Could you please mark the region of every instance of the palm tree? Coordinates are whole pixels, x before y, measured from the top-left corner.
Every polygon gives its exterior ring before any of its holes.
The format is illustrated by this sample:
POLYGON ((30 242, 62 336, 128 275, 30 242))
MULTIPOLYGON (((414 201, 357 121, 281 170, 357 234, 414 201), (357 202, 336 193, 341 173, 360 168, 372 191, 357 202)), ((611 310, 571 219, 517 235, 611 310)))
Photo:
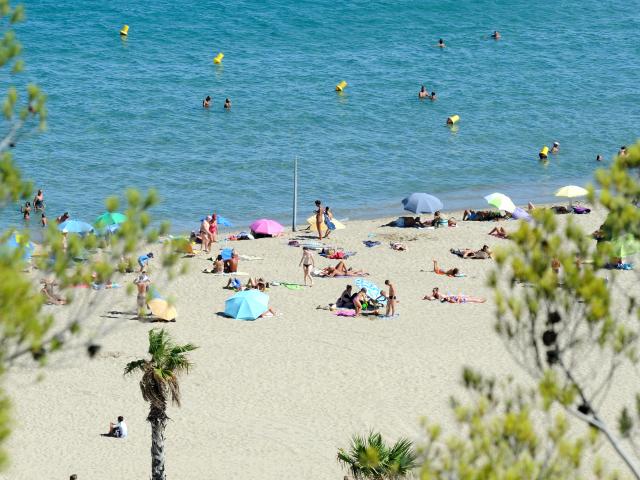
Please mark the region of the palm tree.
POLYGON ((339 463, 348 468, 355 479, 365 479, 382 480, 403 478, 411 472, 416 466, 416 460, 417 456, 410 441, 406 439, 400 439, 391 447, 387 446, 382 438, 381 434, 372 431, 367 438, 357 435, 353 435, 349 450, 339 449, 337 457, 339 463))
POLYGON ((135 371, 142 371, 142 378, 140 384, 143 399, 150 403, 150 410, 147 419, 151 424, 152 432, 151 454, 152 458, 152 480, 166 480, 164 444, 164 431, 169 418, 166 413, 168 399, 180 407, 180 392, 178 378, 181 373, 188 372, 192 365, 185 353, 195 350, 197 347, 191 344, 176 345, 165 330, 151 329, 149 333, 149 349, 150 359, 141 359, 128 363, 124 370, 125 376, 135 371))

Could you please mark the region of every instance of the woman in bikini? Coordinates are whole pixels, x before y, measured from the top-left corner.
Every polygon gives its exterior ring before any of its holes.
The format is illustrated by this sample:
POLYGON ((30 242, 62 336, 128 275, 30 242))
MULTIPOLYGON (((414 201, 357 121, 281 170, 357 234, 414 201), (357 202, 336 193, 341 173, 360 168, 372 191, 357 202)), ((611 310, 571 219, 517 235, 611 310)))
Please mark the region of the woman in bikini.
POLYGON ((325 267, 322 271, 326 277, 347 276, 367 276, 370 275, 362 270, 355 270, 351 268, 347 268, 345 262, 341 260, 335 267, 325 267))
POLYGON ((425 295, 422 300, 438 300, 444 303, 453 303, 457 304, 464 303, 485 303, 486 299, 479 297, 475 297, 463 295, 445 295, 439 292, 439 287, 434 287, 431 295, 425 295))
POLYGON ((505 239, 509 239, 509 235, 502 226, 497 226, 492 229, 489 233, 489 235, 496 236, 494 237, 505 239))
POLYGON ((303 247, 303 254, 299 264, 303 266, 304 280, 305 287, 307 284, 307 278, 310 284, 309 286, 313 286, 313 282, 312 278, 310 274, 311 272, 311 268, 316 266, 313 258, 312 251, 306 247, 303 247))

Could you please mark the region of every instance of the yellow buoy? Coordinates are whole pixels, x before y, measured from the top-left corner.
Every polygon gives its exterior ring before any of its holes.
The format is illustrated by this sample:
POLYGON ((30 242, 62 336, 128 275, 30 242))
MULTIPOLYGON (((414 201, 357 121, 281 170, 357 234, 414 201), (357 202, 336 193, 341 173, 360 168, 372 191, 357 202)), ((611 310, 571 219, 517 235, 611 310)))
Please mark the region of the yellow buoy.
POLYGON ((221 52, 214 57, 213 62, 215 64, 221 64, 224 57, 224 54, 221 52))
POLYGON ((545 145, 540 151, 539 153, 539 157, 542 161, 542 159, 547 159, 549 150, 549 147, 545 145))
POLYGON ((129 35, 128 34, 129 26, 125 24, 120 31, 120 35, 125 36, 129 35))
POLYGON ((336 91, 339 92, 343 92, 344 88, 346 88, 348 84, 346 81, 343 80, 337 84, 335 88, 336 91))
POLYGON ((457 123, 460 119, 459 115, 453 115, 449 117, 448 117, 446 122, 448 126, 449 125, 453 125, 457 123))

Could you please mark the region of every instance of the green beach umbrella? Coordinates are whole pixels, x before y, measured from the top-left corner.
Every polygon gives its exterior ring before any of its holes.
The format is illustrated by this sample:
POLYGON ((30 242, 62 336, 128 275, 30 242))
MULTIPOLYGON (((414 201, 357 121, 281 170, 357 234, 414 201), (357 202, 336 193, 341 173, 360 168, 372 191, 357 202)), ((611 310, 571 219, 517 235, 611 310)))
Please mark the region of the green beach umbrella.
POLYGON ((95 224, 98 227, 102 227, 106 226, 119 224, 125 222, 127 219, 126 215, 116 212, 105 212, 96 219, 95 224))
POLYGON ((511 199, 507 196, 501 193, 496 192, 486 196, 484 198, 489 204, 495 207, 499 210, 503 210, 507 212, 512 213, 516 208, 514 204, 511 199))

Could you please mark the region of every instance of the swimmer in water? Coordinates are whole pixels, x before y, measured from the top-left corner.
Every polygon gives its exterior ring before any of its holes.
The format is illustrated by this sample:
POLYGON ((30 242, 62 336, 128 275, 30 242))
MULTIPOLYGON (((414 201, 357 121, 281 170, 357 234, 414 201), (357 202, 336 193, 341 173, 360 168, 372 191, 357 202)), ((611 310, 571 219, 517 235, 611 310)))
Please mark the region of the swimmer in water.
POLYGON ((229 98, 226 98, 224 105, 224 109, 229 110, 231 109, 231 100, 230 102, 229 98))
POLYGON ((432 101, 436 100, 436 92, 434 91, 432 91, 430 96, 428 98, 432 101))
POLYGON ((498 31, 494 31, 490 38, 497 40, 501 39, 501 36, 499 32, 498 31))
POLYGON ((208 96, 203 100, 202 104, 203 108, 209 108, 211 103, 211 98, 212 97, 208 96))
POLYGON ((555 141, 551 149, 551 153, 553 154, 557 154, 559 151, 559 142, 555 141))
POLYGON ((440 48, 445 48, 446 46, 444 41, 441 37, 441 39, 439 39, 438 45, 435 45, 440 48))
POLYGON ((626 157, 628 152, 627 153, 627 148, 624 144, 622 147, 621 145, 619 152, 618 151, 618 156, 622 157, 626 157))
POLYGON ((604 159, 602 155, 598 154, 596 158, 596 161, 599 162, 604 161, 604 159))
POLYGON ((428 98, 429 96, 428 92, 425 87, 426 86, 422 85, 418 95, 419 99, 421 99, 428 98))

